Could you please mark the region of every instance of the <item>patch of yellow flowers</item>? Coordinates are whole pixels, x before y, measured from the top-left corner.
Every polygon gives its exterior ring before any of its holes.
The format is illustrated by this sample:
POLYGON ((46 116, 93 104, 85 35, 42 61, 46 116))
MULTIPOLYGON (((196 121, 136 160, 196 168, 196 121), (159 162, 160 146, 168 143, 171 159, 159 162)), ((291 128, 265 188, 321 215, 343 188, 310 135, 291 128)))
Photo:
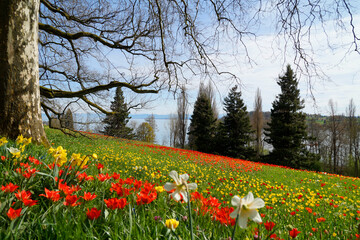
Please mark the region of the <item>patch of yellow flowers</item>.
POLYGON ((1 137, 3 138, 0 138, 0 147, 4 145, 8 142, 6 138, 5 137, 1 137))
MULTIPOLYGON (((31 143, 31 137, 29 138, 25 138, 21 135, 17 137, 16 142, 17 145, 20 145, 19 148, 20 149, 12 147, 6 149, 11 153, 12 157, 16 159, 20 157, 22 152, 24 151, 26 146, 31 143)), ((0 139, 0 146, 2 146, 9 142, 8 141, 5 136, 0 139)))
POLYGON ((62 146, 58 146, 60 147, 54 148, 51 147, 47 152, 53 156, 55 160, 55 164, 56 164, 60 166, 67 162, 67 153, 65 149, 64 150, 62 146))
MULTIPOLYGON (((48 151, 54 158, 55 160, 55 164, 61 166, 67 162, 67 152, 62 146, 58 146, 60 147, 54 148, 51 147, 48 151)), ((74 166, 78 166, 81 168, 85 166, 89 160, 89 156, 90 156, 94 159, 96 159, 98 158, 97 154, 96 154, 81 156, 81 154, 79 154, 73 153, 69 161, 74 168, 74 166)))

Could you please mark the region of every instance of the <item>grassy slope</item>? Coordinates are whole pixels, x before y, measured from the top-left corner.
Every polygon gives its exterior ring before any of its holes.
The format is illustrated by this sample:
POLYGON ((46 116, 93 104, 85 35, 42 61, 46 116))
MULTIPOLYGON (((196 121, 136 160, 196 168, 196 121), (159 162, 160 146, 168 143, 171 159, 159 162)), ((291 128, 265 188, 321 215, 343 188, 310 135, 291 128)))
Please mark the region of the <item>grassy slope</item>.
POLYGON ((355 236, 357 226, 360 222, 355 218, 359 217, 360 203, 359 179, 283 168, 230 159, 222 157, 140 143, 115 139, 105 139, 99 138, 95 141, 83 138, 74 139, 65 137, 50 129, 48 133, 50 141, 56 146, 60 145, 72 152, 80 152, 84 154, 97 153, 101 162, 105 164, 109 171, 118 171, 124 177, 134 176, 140 179, 158 183, 160 185, 172 180, 167 176, 169 171, 176 170, 180 173, 187 172, 190 176, 189 182, 198 182, 198 191, 206 197, 213 196, 217 198, 225 205, 229 205, 233 195, 245 196, 251 190, 256 197, 260 197, 265 200, 267 206, 274 208, 259 210, 263 215, 263 221, 272 221, 276 223, 276 234, 286 236, 289 225, 296 227, 302 231, 303 237, 313 232, 313 227, 318 229, 313 234, 320 238, 328 237, 343 239, 340 235, 355 236), (141 166, 143 170, 134 171, 135 166, 141 166), (325 222, 318 222, 318 218, 326 218, 325 222))

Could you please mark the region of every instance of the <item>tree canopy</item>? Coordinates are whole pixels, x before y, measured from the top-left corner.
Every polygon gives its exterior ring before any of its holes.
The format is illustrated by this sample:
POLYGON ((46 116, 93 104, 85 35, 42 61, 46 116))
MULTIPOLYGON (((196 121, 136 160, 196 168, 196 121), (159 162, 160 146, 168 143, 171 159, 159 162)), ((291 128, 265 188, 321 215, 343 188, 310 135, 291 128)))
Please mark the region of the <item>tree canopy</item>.
POLYGON ((304 101, 300 99, 300 91, 298 88, 298 81, 289 64, 283 76, 279 76, 277 83, 281 88, 281 93, 276 98, 272 105, 271 114, 271 121, 268 125, 268 128, 265 129, 266 141, 274 147, 269 156, 269 159, 271 163, 297 168, 302 168, 306 169, 319 170, 317 162, 319 157, 309 152, 307 148, 306 143, 309 139, 307 135, 306 115, 301 111, 304 107, 304 101))
POLYGON ((108 114, 103 121, 105 125, 103 133, 106 135, 129 139, 133 138, 133 129, 127 126, 127 124, 131 118, 129 115, 130 113, 126 103, 122 92, 121 87, 116 87, 116 93, 114 99, 111 103, 110 109, 115 113, 113 114, 108 114))
POLYGON ((221 122, 219 128, 219 132, 222 137, 220 137, 222 142, 222 148, 219 153, 231 157, 246 159, 249 159, 255 155, 255 153, 250 144, 252 140, 252 131, 249 117, 247 109, 241 97, 241 91, 237 90, 238 86, 234 86, 230 91, 228 95, 224 100, 224 107, 225 115, 223 118, 223 122, 221 122))
POLYGON ((189 133, 189 145, 192 149, 203 152, 210 153, 214 152, 213 146, 214 148, 214 141, 216 125, 216 121, 210 99, 208 95, 203 90, 205 86, 200 87, 199 93, 194 106, 194 110, 192 115, 190 119, 189 133))
MULTIPOLYGON (((149 1, 105 0, 39 0, 24 0, 16 1, 6 0, 0 2, 0 66, 0 74, 4 80, 0 89, 0 96, 10 96, 15 91, 10 89, 15 75, 7 74, 14 69, 32 69, 35 77, 39 69, 40 84, 37 76, 25 90, 35 94, 34 104, 41 102, 42 110, 47 114, 52 113, 60 117, 63 112, 53 108, 54 101, 60 101, 64 107, 75 104, 106 114, 110 111, 102 100, 112 88, 121 87, 137 94, 146 93, 157 93, 163 89, 176 89, 180 84, 189 82, 195 77, 207 78, 220 80, 224 78, 238 78, 223 66, 219 57, 224 51, 222 41, 226 40, 237 43, 238 51, 251 63, 251 58, 246 40, 252 40, 259 34, 258 30, 266 23, 275 22, 277 35, 283 37, 286 45, 292 45, 295 53, 295 62, 306 70, 317 70, 304 43, 311 43, 311 34, 317 26, 335 20, 350 27, 354 50, 358 51, 359 39, 353 23, 353 14, 355 7, 345 0, 293 1, 242 1, 238 0, 210 1, 195 0, 187 1, 178 0, 170 1, 153 0, 149 1), (13 51, 13 45, 9 43, 9 32, 18 34, 17 38, 26 40, 31 48, 26 48, 27 54, 36 58, 16 62, 13 69, 11 59, 20 59, 22 51, 13 51), (17 30, 15 26, 31 26, 34 30, 39 29, 38 36, 28 38, 25 32, 17 30), (39 59, 37 55, 37 43, 39 43, 39 59), (39 63, 35 68, 34 61, 39 63)), ((32 131, 21 125, 25 121, 12 119, 14 116, 6 115, 10 100, 2 100, 0 112, 4 119, 0 124, 3 129, 2 134, 10 136, 21 133, 28 136, 32 132, 40 132, 34 141, 43 141, 43 131, 32 131), (11 127, 6 123, 11 121, 11 127)), ((32 111, 17 109, 19 116, 30 115, 38 120, 41 110, 32 111)), ((32 128, 41 128, 41 124, 33 123, 32 128)), ((19 82, 26 80, 20 75, 19 82)), ((21 89, 15 94, 24 94, 21 89)), ((135 102, 134 107, 143 106, 135 102)))

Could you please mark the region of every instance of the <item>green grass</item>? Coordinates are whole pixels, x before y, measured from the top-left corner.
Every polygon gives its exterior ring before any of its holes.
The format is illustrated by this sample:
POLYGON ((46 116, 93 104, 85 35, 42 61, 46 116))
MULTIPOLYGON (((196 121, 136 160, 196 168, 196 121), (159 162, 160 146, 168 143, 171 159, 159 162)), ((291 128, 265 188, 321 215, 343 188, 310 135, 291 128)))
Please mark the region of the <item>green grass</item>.
MULTIPOLYGON (((282 239, 290 239, 289 231, 295 228, 300 232, 295 239, 356 239, 360 222, 360 179, 284 168, 207 154, 165 147, 138 142, 94 135, 87 137, 72 138, 56 130, 46 129, 48 138, 54 148, 61 146, 67 150, 67 159, 70 160, 72 153, 80 153, 84 155, 98 154, 97 161, 89 157, 88 168, 81 171, 95 179, 81 182, 76 177, 77 168, 69 170, 65 167, 68 163, 59 168, 50 169, 44 165, 34 165, 27 159, 30 155, 47 164, 51 164, 55 158, 42 147, 28 144, 15 165, 13 156, 5 149, 10 146, 19 147, 16 143, 8 143, 0 148, 0 155, 7 158, 0 161, 0 185, 5 186, 10 182, 19 186, 15 193, 0 191, 0 239, 135 239, 177 239, 190 239, 190 228, 187 204, 174 201, 166 191, 157 193, 156 199, 150 203, 141 205, 137 204, 138 195, 147 182, 154 186, 162 186, 167 182, 174 182, 168 175, 170 171, 175 170, 180 174, 186 173, 190 175, 189 182, 196 182, 198 186, 197 192, 203 196, 204 200, 195 200, 191 202, 195 239, 229 239, 232 233, 234 221, 227 216, 232 210, 231 200, 234 195, 243 197, 251 191, 255 197, 260 197, 265 201, 266 207, 259 209, 263 222, 275 222, 275 228, 269 232, 262 223, 249 222, 247 229, 237 229, 235 239, 253 239, 256 234, 267 240, 273 234, 282 239), (78 186, 82 189, 71 194, 78 197, 83 196, 86 191, 97 195, 96 199, 88 201, 79 198, 80 206, 64 206, 66 194, 61 190, 61 199, 55 203, 39 194, 44 194, 45 188, 56 191, 60 189, 54 177, 62 178, 70 185, 78 186), (128 196, 120 196, 110 188, 120 180, 110 179, 103 181, 98 180, 99 174, 112 174, 116 172, 122 180, 131 179, 141 181, 141 187, 132 191, 128 196), (39 201, 33 206, 26 206, 14 196, 18 189, 32 192, 31 199, 39 201), (126 198, 127 204, 123 209, 110 209, 103 199, 126 198), (20 166, 19 162, 28 163, 39 171, 28 179, 23 176, 24 167, 20 166), (173 218, 179 221, 175 234, 164 226, 165 220, 173 218), (102 211, 100 217, 94 220, 87 219, 86 211, 94 207, 102 211), (10 207, 17 209, 22 208, 21 216, 13 220, 8 219, 7 213, 10 207), (98 170, 99 163, 103 164, 103 168, 98 170), (59 170, 64 172, 59 177, 59 170), (20 167, 23 172, 16 171, 20 167)), ((127 189, 134 188, 134 183, 122 185, 127 189)))

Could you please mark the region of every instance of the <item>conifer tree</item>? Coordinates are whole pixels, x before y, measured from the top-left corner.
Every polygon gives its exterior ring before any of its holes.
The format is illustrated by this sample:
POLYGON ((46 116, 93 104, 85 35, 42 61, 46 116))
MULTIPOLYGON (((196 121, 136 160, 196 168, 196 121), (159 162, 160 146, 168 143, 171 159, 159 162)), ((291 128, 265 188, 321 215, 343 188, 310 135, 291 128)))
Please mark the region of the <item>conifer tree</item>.
POLYGON ((279 77, 278 84, 281 88, 281 93, 276 98, 272 105, 271 114, 271 121, 268 125, 269 127, 265 129, 266 141, 273 146, 273 149, 269 156, 269 159, 271 163, 283 165, 295 168, 318 170, 318 163, 319 157, 306 149, 306 142, 308 139, 306 128, 306 114, 300 111, 304 108, 304 101, 300 99, 300 91, 298 88, 298 81, 290 65, 288 65, 285 74, 279 77))
POLYGON ((190 120, 191 121, 189 129, 189 144, 190 148, 199 151, 209 153, 213 153, 213 144, 215 131, 216 121, 213 111, 211 103, 209 97, 200 89, 197 99, 194 106, 194 110, 190 120))
POLYGON ((219 126, 220 130, 218 132, 222 135, 218 138, 221 139, 222 150, 219 148, 219 153, 227 156, 232 157, 247 159, 252 157, 256 154, 250 145, 252 139, 251 134, 253 133, 247 109, 241 97, 241 92, 237 90, 238 86, 234 86, 230 91, 228 95, 224 100, 224 110, 226 114, 223 119, 219 126))
POLYGON ((110 110, 111 109, 114 113, 115 114, 107 115, 103 121, 105 125, 103 133, 107 135, 112 136, 128 139, 134 138, 133 137, 133 129, 130 128, 126 126, 130 119, 129 115, 130 113, 124 98, 123 93, 121 87, 117 87, 116 89, 116 93, 114 99, 115 100, 111 102, 110 110))
POLYGON ((72 112, 70 108, 68 108, 66 112, 60 120, 61 122, 61 126, 68 129, 74 130, 74 123, 73 116, 72 112))

